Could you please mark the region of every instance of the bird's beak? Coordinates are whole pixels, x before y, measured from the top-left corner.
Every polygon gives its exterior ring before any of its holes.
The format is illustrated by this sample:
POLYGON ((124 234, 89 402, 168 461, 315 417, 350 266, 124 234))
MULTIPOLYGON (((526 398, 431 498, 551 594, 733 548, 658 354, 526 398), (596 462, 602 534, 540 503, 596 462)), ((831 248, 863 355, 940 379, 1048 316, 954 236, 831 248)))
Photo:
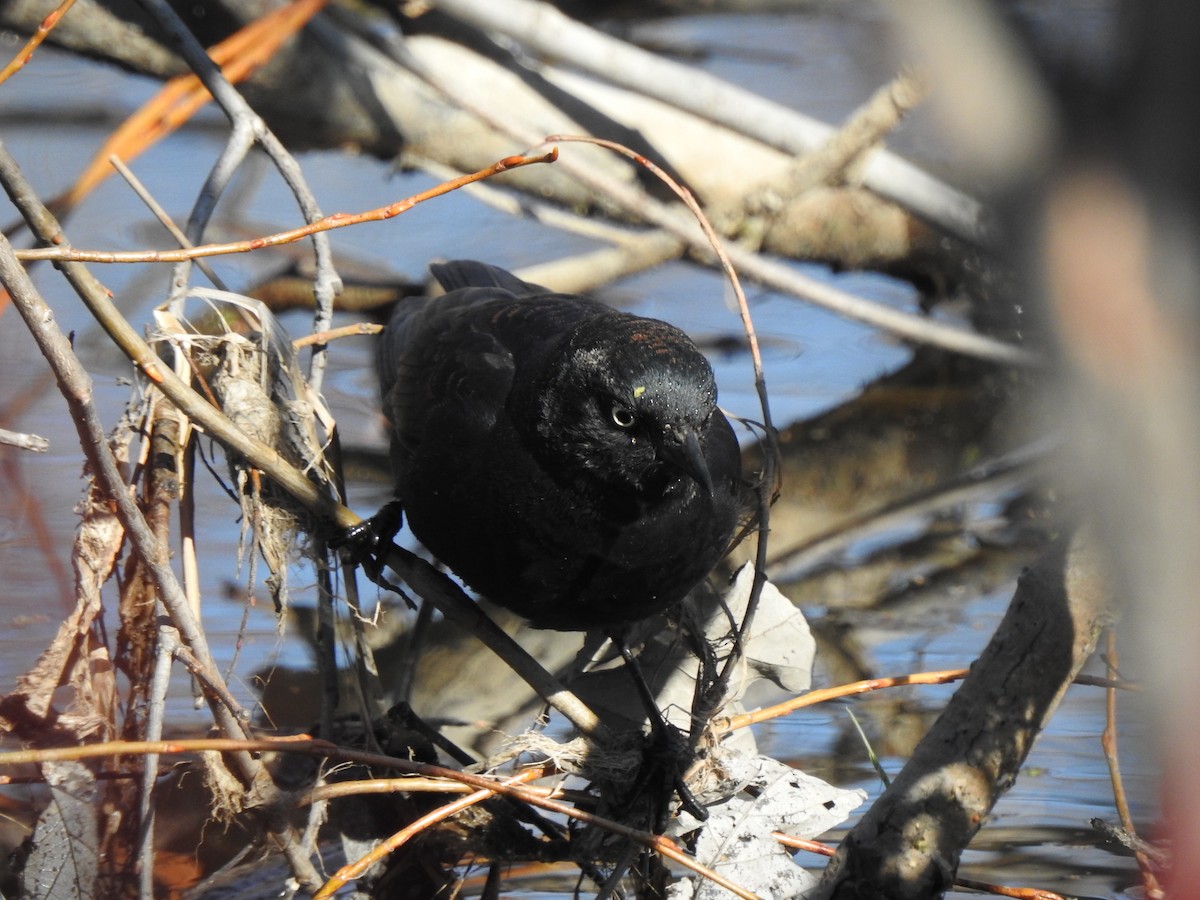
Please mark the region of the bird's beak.
POLYGON ((694 430, 687 427, 668 431, 658 446, 659 456, 695 480, 710 498, 713 494, 713 485, 707 464, 694 430))

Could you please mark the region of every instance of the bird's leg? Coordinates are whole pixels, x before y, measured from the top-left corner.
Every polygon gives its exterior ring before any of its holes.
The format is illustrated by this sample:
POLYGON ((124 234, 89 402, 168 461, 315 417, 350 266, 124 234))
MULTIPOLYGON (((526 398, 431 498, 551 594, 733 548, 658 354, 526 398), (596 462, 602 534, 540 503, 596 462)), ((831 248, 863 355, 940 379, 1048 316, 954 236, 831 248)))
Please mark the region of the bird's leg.
MULTIPOLYGON (((651 746, 654 751, 666 750, 669 760, 671 779, 669 787, 679 798, 682 808, 699 821, 707 821, 708 815, 687 786, 679 769, 679 758, 683 749, 682 736, 677 728, 667 721, 642 673, 637 661, 629 650, 622 632, 614 630, 608 635, 620 654, 642 700, 651 727, 651 746)), ((654 831, 661 834, 665 829, 669 800, 668 795, 657 807, 654 831)), ((650 772, 644 771, 636 783, 631 795, 644 788, 650 772)))
POLYGON ((402 501, 392 500, 387 503, 374 515, 346 529, 330 543, 343 551, 354 562, 360 565, 373 582, 379 583, 383 567, 383 559, 388 548, 399 531, 403 522, 402 501))

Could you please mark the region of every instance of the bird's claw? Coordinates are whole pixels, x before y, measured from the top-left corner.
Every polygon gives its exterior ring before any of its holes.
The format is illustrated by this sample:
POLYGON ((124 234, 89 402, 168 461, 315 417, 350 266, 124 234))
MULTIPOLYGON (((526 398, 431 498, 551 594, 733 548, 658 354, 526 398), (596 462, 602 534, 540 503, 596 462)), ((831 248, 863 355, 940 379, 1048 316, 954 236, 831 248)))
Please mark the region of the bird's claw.
POLYGON ((386 554, 403 522, 402 504, 397 499, 384 505, 376 514, 344 529, 332 543, 347 560, 361 566, 370 579, 377 583, 381 575, 386 554))

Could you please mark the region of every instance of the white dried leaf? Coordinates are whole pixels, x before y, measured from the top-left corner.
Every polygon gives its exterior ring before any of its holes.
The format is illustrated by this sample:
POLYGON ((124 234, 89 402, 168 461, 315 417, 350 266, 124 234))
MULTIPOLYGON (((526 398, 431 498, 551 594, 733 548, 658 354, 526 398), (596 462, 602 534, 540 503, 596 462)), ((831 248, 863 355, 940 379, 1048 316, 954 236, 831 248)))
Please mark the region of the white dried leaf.
MULTIPOLYGON (((722 748, 714 752, 711 785, 701 798, 708 810, 709 818, 704 824, 682 812, 669 830, 674 836, 696 831, 695 856, 698 861, 762 898, 796 898, 805 896, 819 880, 794 861, 792 852, 772 837, 775 830, 799 838, 814 838, 845 820, 867 797, 863 790, 843 790, 768 757, 747 755, 722 748)), ((668 890, 669 900, 683 900, 724 897, 727 892, 698 875, 679 881, 668 890)))
MULTIPOLYGON (((814 639, 803 614, 768 580, 763 586, 750 632, 744 642, 747 664, 757 675, 792 693, 800 693, 809 689, 816 648, 814 639)), ((744 616, 754 582, 754 568, 747 563, 738 571, 731 586, 724 596, 725 605, 729 608, 736 622, 744 616)), ((718 641, 722 633, 710 623, 710 640, 718 641)), ((726 651, 718 645, 717 652, 723 656, 726 651)))

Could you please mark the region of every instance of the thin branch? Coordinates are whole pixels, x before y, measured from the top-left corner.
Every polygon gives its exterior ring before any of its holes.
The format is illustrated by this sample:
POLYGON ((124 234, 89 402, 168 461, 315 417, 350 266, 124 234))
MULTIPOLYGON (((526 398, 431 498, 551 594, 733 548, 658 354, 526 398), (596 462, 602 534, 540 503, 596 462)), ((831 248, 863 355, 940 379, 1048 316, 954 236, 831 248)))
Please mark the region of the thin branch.
POLYGON ((292 347, 297 349, 317 343, 327 343, 340 338, 364 335, 375 335, 383 331, 384 326, 376 323, 364 322, 360 322, 321 332, 317 332, 292 340, 292 347))
POLYGON ((63 0, 58 7, 47 15, 36 30, 23 47, 16 55, 0 72, 0 84, 6 82, 12 75, 29 62, 37 48, 41 45, 52 30, 66 13, 74 4, 76 0, 63 0))
POLYGON ((485 179, 510 169, 534 164, 554 162, 558 156, 556 148, 537 155, 507 157, 473 173, 467 174, 386 206, 353 214, 335 213, 301 227, 242 241, 203 245, 175 250, 141 251, 109 251, 83 250, 68 246, 53 246, 16 251, 16 258, 22 261, 42 260, 105 263, 175 262, 205 257, 247 252, 287 244, 317 233, 366 222, 382 221, 393 218, 423 202, 450 192, 463 185, 485 179))
POLYGON ((714 730, 717 735, 726 734, 735 730, 783 716, 802 708, 833 700, 875 691, 880 689, 921 684, 931 685, 949 683, 962 679, 969 673, 969 669, 953 669, 882 678, 867 679, 833 687, 815 690, 772 706, 752 712, 714 721, 714 730))
MULTIPOLYGON (((177 226, 170 216, 128 166, 114 154, 109 157, 110 163, 168 232, 182 248, 190 248, 194 246, 183 231, 177 226)), ((197 265, 215 287, 221 290, 228 289, 206 260, 196 260, 197 265)))
MULTIPOLYGON (((422 831, 468 808, 495 796, 496 792, 491 789, 481 789, 442 806, 418 818, 387 839, 378 843, 368 853, 338 870, 321 888, 314 896, 312 900, 322 900, 329 897, 349 882, 360 877, 374 864, 381 861, 422 831)), ((521 784, 539 777, 541 773, 536 770, 529 770, 518 774, 502 782, 506 786, 521 784)))
POLYGON ((972 879, 956 878, 954 882, 955 887, 960 887, 1004 897, 1015 898, 1019 900, 1070 900, 1070 898, 1055 892, 1034 888, 1013 887, 972 879))
MULTIPOLYGON (((1122 827, 1127 834, 1136 838, 1137 832, 1130 810, 1121 772, 1118 747, 1117 714, 1117 693, 1115 687, 1106 690, 1106 712, 1105 725, 1101 738, 1101 744, 1110 775, 1115 807, 1122 827)), ((1141 875, 1145 896, 1154 900, 1165 896, 1154 871, 1154 861, 1144 852, 1135 848, 1134 853, 1141 875)), ((1119 673, 1119 654, 1115 627, 1109 627, 1106 631, 1105 656, 1106 671, 1109 678, 1116 678, 1119 673)))

